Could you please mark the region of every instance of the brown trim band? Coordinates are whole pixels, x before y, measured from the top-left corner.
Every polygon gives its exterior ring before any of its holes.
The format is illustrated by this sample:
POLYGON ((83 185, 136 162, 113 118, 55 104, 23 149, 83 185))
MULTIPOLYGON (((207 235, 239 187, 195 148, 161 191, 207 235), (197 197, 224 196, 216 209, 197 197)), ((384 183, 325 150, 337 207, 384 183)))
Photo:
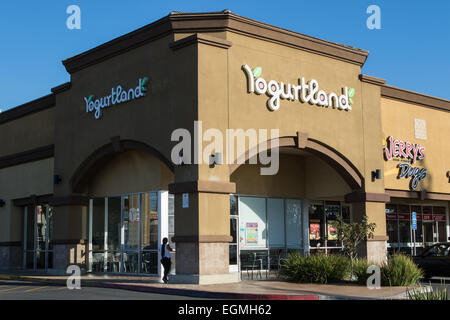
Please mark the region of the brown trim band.
POLYGON ((308 137, 308 133, 297 132, 297 136, 278 137, 278 144, 272 142, 273 139, 260 144, 247 151, 238 157, 236 163, 230 165, 230 175, 234 173, 245 161, 250 159, 255 156, 260 152, 271 149, 273 145, 280 148, 285 147, 300 148, 303 150, 315 155, 327 163, 340 174, 352 190, 359 190, 363 188, 364 184, 364 178, 355 166, 342 154, 333 148, 317 140, 308 137))
POLYGON ((422 106, 444 111, 450 111, 450 101, 448 100, 435 97, 411 91, 387 85, 383 85, 381 88, 381 97, 388 98, 398 100, 403 102, 412 103, 422 106))
POLYGON ((169 35, 173 33, 199 33, 222 32, 228 31, 289 47, 318 54, 361 66, 365 63, 368 55, 367 51, 315 38, 267 24, 237 15, 227 11, 220 12, 200 13, 172 13, 148 25, 63 61, 67 71, 71 74, 75 72, 137 47, 169 35))
POLYGON ((75 245, 79 244, 83 245, 87 244, 87 240, 81 239, 82 240, 78 239, 61 239, 56 240, 51 240, 51 243, 55 245, 75 245))
POLYGON ((390 195, 391 198, 402 198, 418 200, 431 200, 450 201, 450 194, 442 193, 429 192, 413 191, 398 190, 390 189, 385 189, 386 193, 390 195))
POLYGON ((11 246, 11 247, 18 246, 22 246, 22 242, 20 241, 12 241, 8 242, 0 242, 0 247, 4 247, 11 246))
POLYGON ((359 191, 355 191, 357 192, 350 193, 346 195, 345 196, 345 202, 350 203, 372 202, 379 202, 386 203, 390 201, 390 195, 386 193, 371 193, 359 191))
POLYGON ((389 237, 384 235, 374 235, 373 238, 368 238, 367 241, 388 241, 389 237))
POLYGON ((176 236, 172 237, 172 241, 175 242, 185 242, 204 243, 228 243, 232 241, 232 236, 226 235, 194 235, 192 236, 176 236))
POLYGON ((381 86, 385 84, 386 82, 386 80, 379 78, 367 75, 361 74, 359 76, 360 81, 363 82, 372 84, 381 86))
POLYGON ((177 50, 190 45, 200 43, 213 46, 220 48, 227 49, 232 46, 232 42, 220 38, 198 33, 193 34, 193 35, 174 41, 170 43, 170 48, 173 50, 177 50))
POLYGON ((351 189, 356 190, 360 189, 364 187, 364 179, 362 175, 352 163, 342 154, 333 148, 317 140, 313 139, 308 139, 307 144, 305 150, 311 153, 316 155, 327 163, 341 175, 341 176, 351 188, 351 189))
POLYGON ((52 93, 57 94, 61 93, 70 89, 71 87, 71 82, 67 82, 63 84, 62 84, 51 89, 52 93))
POLYGON ((55 96, 53 93, 48 95, 26 103, 0 113, 0 124, 8 122, 28 115, 55 106, 55 96))
POLYGON ((53 194, 47 194, 45 195, 38 195, 40 196, 33 195, 28 197, 13 199, 13 204, 16 206, 30 206, 42 204, 49 204, 53 197, 53 194))
POLYGON ((1 157, 0 158, 0 169, 4 168, 18 165, 31 162, 45 159, 54 157, 54 145, 50 145, 46 146, 40 147, 33 149, 1 157))
POLYGON ((169 184, 169 193, 175 194, 184 193, 219 193, 228 194, 236 192, 236 184, 231 182, 209 181, 194 181, 175 183, 169 184))
POLYGON ((63 206, 88 206, 89 204, 89 198, 85 196, 79 195, 69 195, 71 196, 55 197, 51 200, 49 204, 54 207, 63 206))

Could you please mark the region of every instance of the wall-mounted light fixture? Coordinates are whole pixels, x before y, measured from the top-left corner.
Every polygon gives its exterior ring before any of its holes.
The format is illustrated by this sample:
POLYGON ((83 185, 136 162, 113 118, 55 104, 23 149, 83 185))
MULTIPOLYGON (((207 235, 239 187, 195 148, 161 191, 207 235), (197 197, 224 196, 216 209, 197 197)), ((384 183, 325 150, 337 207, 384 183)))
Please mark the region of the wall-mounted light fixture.
POLYGON ((0 207, 3 207, 5 205, 5 201, 1 199, 0 200, 0 207))
POLYGON ((216 165, 215 164, 221 165, 222 163, 222 153, 214 153, 209 156, 209 164, 210 168, 212 168, 216 165))
POLYGON ((376 169, 376 170, 371 172, 372 182, 376 180, 377 179, 381 179, 382 177, 381 173, 381 169, 376 169))
POLYGON ((55 185, 60 184, 62 180, 60 175, 54 175, 54 183, 55 185))
POLYGON ((449 184, 450 182, 450 171, 446 171, 448 172, 446 174, 447 178, 449 178, 449 184))

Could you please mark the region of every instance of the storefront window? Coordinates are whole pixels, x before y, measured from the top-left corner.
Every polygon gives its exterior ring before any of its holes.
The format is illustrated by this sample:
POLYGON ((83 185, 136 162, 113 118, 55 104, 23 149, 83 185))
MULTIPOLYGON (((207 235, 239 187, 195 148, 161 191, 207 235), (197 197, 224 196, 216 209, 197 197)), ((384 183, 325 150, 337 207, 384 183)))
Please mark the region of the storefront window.
MULTIPOLYGON (((285 248, 285 228, 284 205, 284 199, 267 199, 268 219, 269 229, 268 227, 269 235, 269 246, 272 248, 285 248)), ((285 218, 289 221, 288 217, 285 218)))
POLYGON ((324 206, 321 204, 313 204, 309 206, 309 235, 310 245, 311 249, 318 249, 325 246, 325 231, 324 206))
POLYGON ((447 242, 446 221, 446 211, 445 207, 433 207, 433 220, 436 221, 437 225, 438 237, 438 242, 447 242))
POLYGON ((92 250, 95 252, 103 252, 105 243, 105 228, 104 230, 105 222, 105 198, 99 198, 93 199, 92 218, 92 250))
POLYGON ((424 241, 427 246, 430 245, 435 242, 435 236, 434 238, 435 229, 434 231, 435 228, 432 217, 432 207, 430 206, 425 206, 422 208, 423 216, 422 214, 423 230, 423 237, 424 241))
POLYGON ((302 226, 301 219, 301 200, 296 200, 286 199, 286 243, 287 249, 295 249, 299 250, 302 249, 302 231, 301 224, 302 226))
MULTIPOLYGON (((105 198, 92 199, 90 205, 90 253, 90 264, 89 269, 94 272, 111 272, 144 273, 157 274, 159 262, 158 255, 159 234, 158 197, 158 192, 150 192, 105 198)), ((173 222, 173 195, 168 197, 168 220, 173 222)), ((169 224, 169 239, 171 231, 173 236, 173 224, 171 229, 169 224)))
POLYGON ((336 226, 336 222, 337 218, 340 214, 340 203, 335 201, 332 202, 328 200, 325 204, 326 229, 327 247, 337 247, 341 244, 338 244, 338 238, 336 226))
POLYGON ((24 267, 28 269, 42 269, 46 270, 53 267, 53 256, 52 252, 53 246, 52 242, 53 236, 53 208, 48 205, 38 205, 36 206, 28 206, 24 211, 25 226, 26 230, 24 230, 24 241, 25 245, 24 250, 24 267))
POLYGON ((250 197, 240 197, 239 206, 240 223, 243 241, 243 248, 253 248, 255 247, 264 248, 267 246, 266 213, 266 198, 250 197))
POLYGON ((387 235, 389 236, 388 245, 388 249, 391 253, 393 248, 398 248, 397 250, 406 254, 413 254, 420 255, 424 248, 432 245, 438 242, 445 242, 447 237, 446 222, 446 208, 439 206, 402 205, 390 204, 386 204, 386 213, 387 235), (412 212, 416 212, 417 222, 417 229, 412 231, 412 212), (415 235, 415 243, 414 240, 414 233, 415 235))
POLYGON ((410 218, 410 210, 409 205, 399 205, 398 207, 399 229, 399 242, 405 246, 407 245, 407 243, 411 242, 410 218))
POLYGON ((388 243, 391 244, 396 245, 398 242, 398 223, 397 210, 397 206, 388 204, 387 206, 386 204, 386 223, 387 229, 388 243))

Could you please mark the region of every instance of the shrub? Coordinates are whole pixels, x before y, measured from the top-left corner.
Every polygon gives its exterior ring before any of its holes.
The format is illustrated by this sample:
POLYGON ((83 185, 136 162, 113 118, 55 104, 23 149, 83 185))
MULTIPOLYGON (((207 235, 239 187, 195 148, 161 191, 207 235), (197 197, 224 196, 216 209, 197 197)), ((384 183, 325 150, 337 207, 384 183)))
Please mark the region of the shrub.
POLYGON ((324 284, 343 280, 347 278, 350 272, 350 259, 341 255, 329 255, 319 254, 315 255, 301 256, 296 253, 288 255, 288 258, 283 261, 280 272, 280 275, 291 281, 307 283, 319 283, 324 284))
POLYGON ((381 268, 381 281, 382 285, 387 286, 404 286, 413 285, 417 283, 419 279, 423 277, 423 271, 414 263, 410 257, 400 254, 393 254, 390 258, 381 268))
POLYGON ((371 264, 364 258, 360 259, 357 259, 354 261, 353 272, 357 279, 356 280, 358 284, 365 285, 367 284, 367 281, 368 277, 372 274, 368 274, 367 271, 368 267, 373 264, 371 264))
POLYGON ((408 293, 408 298, 411 300, 448 300, 448 298, 447 289, 441 284, 442 285, 438 288, 432 288, 430 285, 430 290, 426 290, 426 288, 422 287, 421 286, 421 290, 413 290, 411 293, 408 289, 407 295, 408 293))

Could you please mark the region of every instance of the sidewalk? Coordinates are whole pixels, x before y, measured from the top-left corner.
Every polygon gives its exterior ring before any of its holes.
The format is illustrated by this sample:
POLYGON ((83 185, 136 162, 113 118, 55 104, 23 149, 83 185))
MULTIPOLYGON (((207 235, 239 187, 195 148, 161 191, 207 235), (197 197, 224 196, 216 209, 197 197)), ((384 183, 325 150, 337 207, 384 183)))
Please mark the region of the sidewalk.
MULTIPOLYGON (((207 285, 177 284, 168 284, 160 283, 159 278, 142 276, 93 275, 83 275, 81 279, 81 286, 88 286, 121 289, 162 294, 177 295, 201 298, 224 299, 269 300, 344 300, 352 299, 377 300, 405 299, 408 287, 385 287, 371 290, 364 286, 350 284, 304 284, 292 283, 280 280, 242 281, 238 283, 207 285)), ((67 276, 58 276, 43 274, 17 273, 0 273, 0 280, 17 280, 48 283, 53 284, 66 285, 67 276)))

